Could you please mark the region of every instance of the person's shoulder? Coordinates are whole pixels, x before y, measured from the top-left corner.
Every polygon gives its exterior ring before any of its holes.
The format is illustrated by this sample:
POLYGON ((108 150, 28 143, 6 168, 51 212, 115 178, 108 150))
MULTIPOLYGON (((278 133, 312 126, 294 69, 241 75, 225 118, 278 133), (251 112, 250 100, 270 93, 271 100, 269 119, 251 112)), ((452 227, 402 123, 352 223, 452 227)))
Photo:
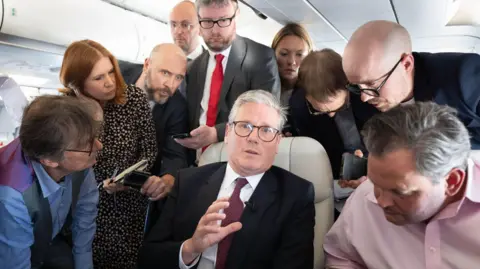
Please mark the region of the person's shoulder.
POLYGON ((125 90, 127 99, 127 104, 133 106, 138 106, 138 104, 142 104, 146 102, 148 103, 147 98, 145 92, 141 89, 132 84, 128 85, 125 90))
POLYGON ((248 38, 247 37, 237 36, 240 42, 245 42, 245 43, 247 47, 247 54, 249 50, 259 54, 254 55, 257 57, 261 55, 265 55, 262 53, 266 53, 268 57, 274 53, 272 48, 248 38))
POLYGON ((267 171, 269 172, 275 176, 279 183, 283 185, 284 187, 290 191, 297 190, 302 192, 307 190, 312 187, 313 187, 313 184, 309 181, 289 171, 277 166, 273 166, 267 171))
POLYGON ((169 102, 170 102, 176 105, 175 106, 176 110, 182 110, 186 108, 187 106, 187 102, 185 97, 181 94, 179 90, 176 90, 172 96, 170 98, 169 102))
POLYGON ((183 169, 179 171, 179 176, 183 181, 193 179, 210 177, 211 176, 213 172, 226 165, 226 162, 218 162, 216 163, 208 164, 197 167, 191 167, 183 169))

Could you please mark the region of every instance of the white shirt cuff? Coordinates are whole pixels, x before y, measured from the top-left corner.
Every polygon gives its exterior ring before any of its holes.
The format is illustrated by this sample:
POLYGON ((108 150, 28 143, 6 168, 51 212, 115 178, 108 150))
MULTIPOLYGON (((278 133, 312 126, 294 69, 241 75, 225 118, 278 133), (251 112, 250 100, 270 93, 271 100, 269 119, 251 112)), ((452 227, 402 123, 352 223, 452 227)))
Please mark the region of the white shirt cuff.
POLYGON ((183 247, 185 242, 183 243, 182 243, 179 254, 179 268, 182 269, 189 269, 193 267, 199 262, 200 256, 199 256, 191 263, 192 264, 187 266, 184 262, 182 258, 182 253, 183 247))

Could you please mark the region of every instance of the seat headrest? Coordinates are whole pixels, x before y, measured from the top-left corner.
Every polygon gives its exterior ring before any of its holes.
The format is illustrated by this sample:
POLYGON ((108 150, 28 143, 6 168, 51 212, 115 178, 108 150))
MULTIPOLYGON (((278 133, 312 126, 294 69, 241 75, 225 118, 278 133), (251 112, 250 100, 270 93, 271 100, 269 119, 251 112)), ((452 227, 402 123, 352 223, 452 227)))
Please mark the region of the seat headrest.
MULTIPOLYGON (((315 191, 315 202, 317 203, 326 199, 332 195, 333 176, 328 156, 322 145, 316 140, 306 137, 288 137, 281 139, 278 153, 275 158, 273 165, 277 166, 289 171, 298 176, 310 181, 314 185, 315 191)), ((220 142, 209 146, 205 152, 201 156, 199 162, 199 166, 217 162, 221 162, 228 161, 228 154, 224 143, 220 142)))

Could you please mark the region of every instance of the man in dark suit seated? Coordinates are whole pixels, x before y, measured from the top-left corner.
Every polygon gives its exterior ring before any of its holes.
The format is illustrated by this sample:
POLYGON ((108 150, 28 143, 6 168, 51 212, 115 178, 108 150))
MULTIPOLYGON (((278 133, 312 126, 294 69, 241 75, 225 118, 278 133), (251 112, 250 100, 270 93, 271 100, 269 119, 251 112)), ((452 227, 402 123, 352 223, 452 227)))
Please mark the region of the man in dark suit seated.
MULTIPOLYGON (((146 59, 144 66, 121 65, 122 73, 126 73, 126 82, 129 84, 135 84, 146 92, 151 105, 157 136, 157 143, 159 152, 154 165, 151 171, 153 175, 160 176, 164 182, 162 195, 166 195, 173 185, 176 173, 179 169, 187 167, 187 153, 185 149, 173 140, 172 135, 184 133, 188 133, 187 106, 186 101, 180 93, 176 90, 184 78, 186 71, 187 60, 184 52, 176 44, 159 44, 152 51, 150 57, 146 59), (139 70, 142 66, 142 71, 139 70)), ((144 189, 148 189, 147 185, 144 189)))
POLYGON ((360 94, 360 98, 352 99, 352 106, 356 117, 360 117, 362 124, 357 128, 362 129, 364 122, 380 111, 383 112, 402 104, 421 101, 432 101, 439 104, 449 105, 458 111, 458 116, 470 132, 472 149, 480 149, 480 55, 471 53, 424 53, 412 52, 412 46, 410 36, 406 29, 400 25, 389 21, 373 21, 365 24, 355 31, 348 43, 343 54, 343 68, 350 83, 347 87, 352 93, 360 94), (367 102, 377 109, 356 109, 361 102, 367 102))
POLYGON ((226 128, 225 141, 229 159, 228 163, 217 163, 195 168, 181 170, 172 191, 169 195, 159 220, 147 236, 139 252, 139 268, 145 269, 154 268, 175 268, 222 269, 229 268, 268 269, 309 269, 313 267, 313 245, 315 220, 314 197, 314 189, 311 183, 280 168, 272 166, 280 141, 282 128, 286 120, 285 114, 278 101, 272 94, 262 90, 243 93, 233 105, 226 128))
POLYGON ((239 13, 237 0, 214 1, 210 0, 197 0, 196 3, 200 26, 200 33, 209 49, 192 62, 187 74, 187 99, 189 110, 189 127, 191 131, 192 138, 182 139, 177 139, 177 142, 190 149, 200 149, 213 143, 223 140, 228 115, 233 104, 238 96, 249 89, 263 89, 273 93, 276 97, 280 98, 280 80, 274 51, 270 48, 246 38, 236 35, 236 18, 239 13))

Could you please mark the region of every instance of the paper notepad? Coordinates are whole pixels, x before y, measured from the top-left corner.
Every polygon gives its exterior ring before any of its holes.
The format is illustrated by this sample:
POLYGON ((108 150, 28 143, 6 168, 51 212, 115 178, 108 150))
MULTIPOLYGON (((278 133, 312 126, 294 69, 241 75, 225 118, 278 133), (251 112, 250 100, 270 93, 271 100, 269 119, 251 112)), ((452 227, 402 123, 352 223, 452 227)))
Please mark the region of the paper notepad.
POLYGON ((134 171, 144 171, 146 168, 148 164, 147 160, 142 160, 137 163, 133 165, 126 169, 116 176, 114 181, 115 183, 120 182, 122 181, 125 176, 134 171))

